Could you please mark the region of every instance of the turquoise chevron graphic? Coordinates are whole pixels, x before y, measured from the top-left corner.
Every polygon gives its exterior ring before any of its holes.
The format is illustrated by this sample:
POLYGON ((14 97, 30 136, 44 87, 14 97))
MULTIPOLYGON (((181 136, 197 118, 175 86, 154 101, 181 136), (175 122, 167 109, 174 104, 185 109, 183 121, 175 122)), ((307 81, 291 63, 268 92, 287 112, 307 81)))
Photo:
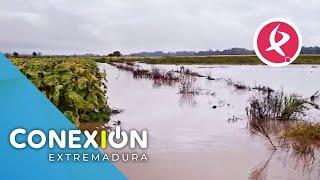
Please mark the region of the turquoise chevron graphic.
MULTIPOLYGON (((4 56, 4 55, 0 54, 0 120, 1 118, 0 135, 1 140, 0 149, 0 162, 1 164, 0 179, 30 179, 34 180, 41 179, 53 179, 57 180, 68 179, 104 179, 117 180, 128 179, 110 162, 58 162, 48 162, 48 153, 64 153, 75 154, 92 153, 96 154, 100 153, 98 149, 94 149, 91 145, 88 149, 61 149, 57 147, 51 150, 47 145, 40 149, 33 149, 28 146, 24 149, 17 149, 13 148, 9 141, 9 136, 12 130, 19 128, 26 129, 27 132, 36 129, 46 132, 52 129, 57 131, 75 129, 76 128, 49 100, 4 56)), ((17 141, 25 140, 26 136, 18 136, 17 141)), ((82 142, 86 139, 84 135, 81 135, 82 142)))

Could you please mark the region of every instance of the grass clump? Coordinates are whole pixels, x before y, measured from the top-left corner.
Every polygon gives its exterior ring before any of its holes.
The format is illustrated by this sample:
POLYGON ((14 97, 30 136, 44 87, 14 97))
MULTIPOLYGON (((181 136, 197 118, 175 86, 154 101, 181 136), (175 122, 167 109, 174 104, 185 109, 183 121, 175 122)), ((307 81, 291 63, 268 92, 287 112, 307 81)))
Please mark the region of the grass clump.
POLYGON ((319 141, 319 146, 320 144, 320 123, 303 122, 299 122, 294 126, 285 130, 283 134, 283 137, 286 138, 293 140, 304 140, 315 141, 319 141))
POLYGON ((229 86, 233 86, 236 90, 250 90, 252 89, 248 86, 240 82, 234 82, 232 79, 228 78, 230 79, 225 79, 225 80, 229 86))
POLYGON ((319 109, 318 105, 314 103, 295 95, 285 96, 283 92, 279 92, 264 94, 266 95, 261 95, 257 97, 255 96, 250 99, 250 106, 247 110, 247 114, 250 118, 255 119, 273 120, 286 121, 293 121, 302 119, 306 115, 305 111, 309 110, 312 107, 319 109))
POLYGON ((320 157, 316 155, 320 148, 320 123, 303 121, 298 122, 289 128, 285 128, 281 137, 279 138, 281 147, 287 149, 291 149, 294 156, 297 160, 302 159, 302 166, 310 167, 306 169, 310 169, 312 166, 311 170, 317 167, 320 171, 320 157))
POLYGON ((128 63, 110 63, 110 65, 114 66, 120 70, 127 71, 132 73, 134 78, 138 79, 142 78, 154 80, 156 86, 163 85, 172 85, 180 80, 180 78, 174 74, 174 71, 167 71, 161 70, 158 68, 153 67, 151 70, 147 69, 137 68, 130 64, 129 66, 128 63))
POLYGON ((271 88, 266 86, 259 85, 254 87, 251 89, 259 91, 263 93, 271 93, 275 91, 271 88))
POLYGON ((179 93, 181 94, 185 94, 198 95, 200 94, 200 90, 199 89, 195 87, 195 81, 196 81, 195 77, 188 75, 183 74, 180 76, 179 87, 179 93))
POLYGON ((187 68, 186 70, 183 66, 179 68, 181 69, 179 70, 174 71, 177 73, 179 73, 191 76, 200 77, 207 77, 205 76, 200 74, 200 73, 192 71, 192 70, 187 68))

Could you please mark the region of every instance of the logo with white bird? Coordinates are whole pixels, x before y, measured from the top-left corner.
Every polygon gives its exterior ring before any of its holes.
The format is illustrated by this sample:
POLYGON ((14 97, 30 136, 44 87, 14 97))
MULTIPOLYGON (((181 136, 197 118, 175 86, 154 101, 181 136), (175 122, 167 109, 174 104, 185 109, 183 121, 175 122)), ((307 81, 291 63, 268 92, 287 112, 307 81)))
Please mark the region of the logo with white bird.
POLYGON ((261 61, 268 65, 275 67, 280 67, 285 66, 293 62, 299 55, 301 50, 302 44, 301 35, 298 29, 294 24, 289 21, 284 19, 277 18, 275 19, 271 19, 261 24, 257 30, 254 37, 254 48, 257 55, 261 61))

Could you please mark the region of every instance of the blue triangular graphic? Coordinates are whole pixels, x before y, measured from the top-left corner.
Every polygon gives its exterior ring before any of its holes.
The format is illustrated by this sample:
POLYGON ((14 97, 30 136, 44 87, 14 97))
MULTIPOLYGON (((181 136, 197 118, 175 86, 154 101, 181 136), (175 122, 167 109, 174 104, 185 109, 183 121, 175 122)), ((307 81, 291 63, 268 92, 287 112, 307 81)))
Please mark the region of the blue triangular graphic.
MULTIPOLYGON (((18 69, 0 52, 0 118, 1 122, 0 129, 0 160, 1 166, 0 175, 0 179, 30 179, 34 180, 41 179, 52 179, 56 180, 69 179, 104 179, 117 180, 128 179, 110 162, 75 162, 71 161, 67 162, 49 162, 47 154, 52 153, 89 154, 91 153, 102 155, 98 149, 94 149, 91 145, 88 149, 58 149, 60 148, 51 149, 46 145, 40 149, 33 149, 28 146, 24 149, 16 149, 10 144, 9 137, 11 131, 17 128, 24 128, 28 133, 32 130, 37 129, 47 132, 52 129, 58 132, 62 130, 77 129, 18 69)), ((25 135, 18 135, 22 138, 26 139, 25 135)), ((81 134, 83 141, 87 138, 81 134)))

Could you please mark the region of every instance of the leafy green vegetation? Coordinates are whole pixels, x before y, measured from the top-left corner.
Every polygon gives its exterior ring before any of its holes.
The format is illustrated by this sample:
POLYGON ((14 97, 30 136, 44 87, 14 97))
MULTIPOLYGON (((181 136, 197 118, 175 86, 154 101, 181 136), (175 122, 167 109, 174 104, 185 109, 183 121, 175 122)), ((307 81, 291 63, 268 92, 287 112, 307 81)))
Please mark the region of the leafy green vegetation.
POLYGON ((62 111, 67 118, 79 128, 80 121, 96 121, 101 122, 108 121, 111 112, 107 105, 105 96, 106 86, 102 81, 105 79, 105 74, 100 72, 95 62, 92 60, 80 58, 13 58, 12 61, 22 73, 26 75, 33 83, 57 108, 62 111))

